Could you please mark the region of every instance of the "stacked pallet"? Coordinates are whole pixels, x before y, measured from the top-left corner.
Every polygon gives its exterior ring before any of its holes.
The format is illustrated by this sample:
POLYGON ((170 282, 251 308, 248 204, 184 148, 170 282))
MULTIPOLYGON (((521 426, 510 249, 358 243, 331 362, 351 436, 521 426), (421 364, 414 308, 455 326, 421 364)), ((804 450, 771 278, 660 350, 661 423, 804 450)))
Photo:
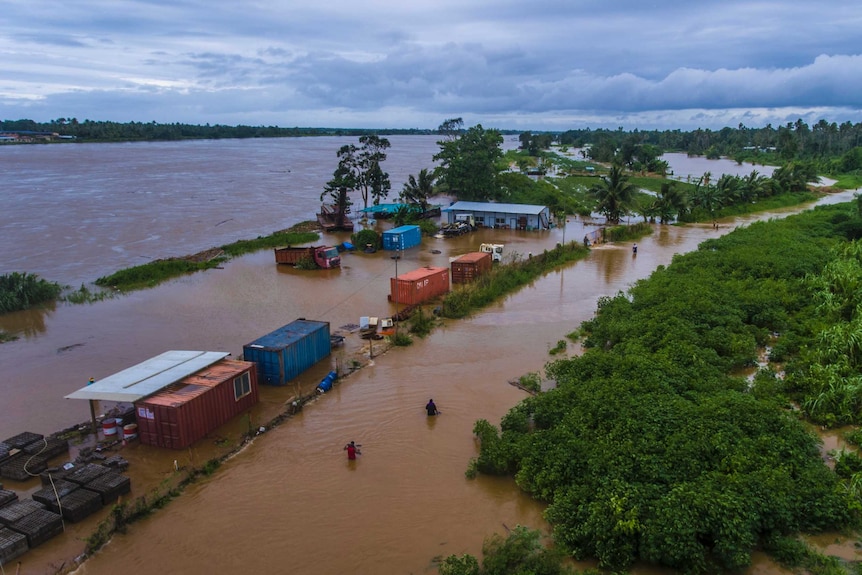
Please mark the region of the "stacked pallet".
POLYGON ((62 532, 63 528, 62 520, 60 515, 47 510, 44 505, 31 499, 17 501, 0 507, 0 525, 12 531, 22 534, 26 537, 28 548, 32 549, 37 546, 62 532))
POLYGON ((29 432, 24 432, 0 442, 0 477, 23 482, 43 472, 47 467, 49 459, 68 452, 68 441, 57 438, 45 438, 40 434, 29 432))

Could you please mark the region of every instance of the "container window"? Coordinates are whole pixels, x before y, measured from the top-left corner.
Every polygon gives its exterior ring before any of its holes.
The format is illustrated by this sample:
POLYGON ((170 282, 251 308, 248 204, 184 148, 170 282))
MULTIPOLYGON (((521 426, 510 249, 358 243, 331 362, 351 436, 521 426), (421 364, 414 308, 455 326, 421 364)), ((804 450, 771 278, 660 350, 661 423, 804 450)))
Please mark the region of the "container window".
POLYGON ((238 400, 251 393, 249 372, 247 371, 234 379, 234 383, 235 399, 238 400))

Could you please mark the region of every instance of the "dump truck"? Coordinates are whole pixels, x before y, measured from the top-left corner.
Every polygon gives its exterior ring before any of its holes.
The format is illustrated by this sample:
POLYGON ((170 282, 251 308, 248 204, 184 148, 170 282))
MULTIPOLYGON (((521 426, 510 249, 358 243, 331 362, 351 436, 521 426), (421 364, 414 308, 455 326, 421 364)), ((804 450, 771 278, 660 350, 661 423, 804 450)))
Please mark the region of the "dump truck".
POLYGON ((340 257, 336 247, 326 246, 302 247, 293 247, 289 246, 274 249, 276 263, 281 264, 296 265, 303 261, 308 261, 313 263, 319 268, 335 268, 340 267, 340 257))

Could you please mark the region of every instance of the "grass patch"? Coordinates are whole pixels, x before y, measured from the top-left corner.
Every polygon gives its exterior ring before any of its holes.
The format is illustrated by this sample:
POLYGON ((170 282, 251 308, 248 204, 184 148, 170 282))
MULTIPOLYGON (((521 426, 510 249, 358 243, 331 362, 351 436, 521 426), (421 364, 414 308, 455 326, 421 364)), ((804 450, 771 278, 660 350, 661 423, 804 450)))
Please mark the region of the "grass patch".
POLYGON ((556 355, 565 352, 567 348, 567 342, 564 340, 558 340, 557 344, 549 350, 549 355, 556 355))
POLYGON ((98 278, 94 284, 103 287, 109 287, 119 291, 128 291, 153 287, 165 281, 187 274, 217 267, 225 258, 220 258, 199 262, 192 261, 180 258, 170 258, 156 261, 119 271, 111 275, 98 278))
POLYGON ((393 345, 401 347, 404 347, 412 345, 413 341, 409 334, 408 334, 403 331, 399 331, 394 334, 392 341, 393 345))
POLYGON ((622 225, 606 228, 605 233, 605 241, 610 242, 618 242, 638 239, 652 233, 653 229, 650 224, 643 222, 629 225, 622 225))
POLYGON ((115 297, 116 293, 108 290, 91 291, 83 283, 79 289, 67 293, 61 298, 65 301, 75 304, 91 303, 115 297))
POLYGON ((316 241, 321 237, 317 232, 296 231, 286 230, 277 232, 267 236, 263 236, 250 240, 242 240, 226 245, 220 246, 220 248, 226 256, 235 257, 265 249, 270 249, 287 245, 298 245, 316 241))
POLYGON ((846 190, 856 189, 862 187, 862 175, 858 174, 843 174, 837 177, 836 182, 833 187, 846 190))
POLYGON ((216 268, 227 259, 257 251, 287 245, 295 245, 313 242, 319 239, 319 233, 304 231, 310 223, 304 222, 288 230, 276 232, 268 236, 262 236, 252 240, 242 240, 186 257, 162 259, 119 271, 111 275, 98 278, 94 283, 101 287, 112 288, 119 291, 129 291, 153 287, 174 278, 199 271, 216 268))
POLYGON ((437 322, 435 317, 432 315, 426 315, 420 306, 411 316, 410 319, 409 333, 421 337, 425 337, 430 333, 437 322))

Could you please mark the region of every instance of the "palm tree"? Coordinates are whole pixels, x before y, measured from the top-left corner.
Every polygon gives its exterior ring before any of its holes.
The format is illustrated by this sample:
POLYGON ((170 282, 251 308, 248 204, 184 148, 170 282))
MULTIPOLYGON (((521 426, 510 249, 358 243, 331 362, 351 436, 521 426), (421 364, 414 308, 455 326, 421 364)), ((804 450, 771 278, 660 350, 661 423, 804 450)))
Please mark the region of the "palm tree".
POLYGON ((754 202, 766 193, 768 178, 759 174, 755 169, 750 174, 742 179, 740 192, 744 201, 750 202, 754 202))
POLYGON ((676 186, 676 182, 662 183, 660 191, 653 203, 653 208, 654 214, 658 217, 661 224, 669 223, 674 218, 679 219, 688 209, 688 199, 685 193, 676 186))
POLYGON ((715 186, 712 186, 707 183, 704 187, 698 184, 694 192, 693 201, 694 205, 702 208, 710 215, 714 228, 717 228, 716 213, 718 209, 722 206, 722 198, 715 186))
POLYGON ((404 183, 400 196, 401 200, 408 203, 417 204, 424 213, 428 207, 428 199, 433 193, 434 176, 426 169, 422 169, 418 174, 418 178, 411 175, 408 176, 408 181, 404 183))
POLYGON ((715 188, 717 193, 721 199, 723 205, 730 205, 735 203, 740 199, 741 193, 741 178, 730 174, 723 174, 715 184, 715 188))
POLYGON ((614 163, 607 176, 602 176, 599 182, 588 191, 596 200, 596 211, 604 215, 609 223, 618 224, 623 216, 627 215, 633 206, 637 188, 628 181, 628 177, 624 172, 621 164, 614 163))

